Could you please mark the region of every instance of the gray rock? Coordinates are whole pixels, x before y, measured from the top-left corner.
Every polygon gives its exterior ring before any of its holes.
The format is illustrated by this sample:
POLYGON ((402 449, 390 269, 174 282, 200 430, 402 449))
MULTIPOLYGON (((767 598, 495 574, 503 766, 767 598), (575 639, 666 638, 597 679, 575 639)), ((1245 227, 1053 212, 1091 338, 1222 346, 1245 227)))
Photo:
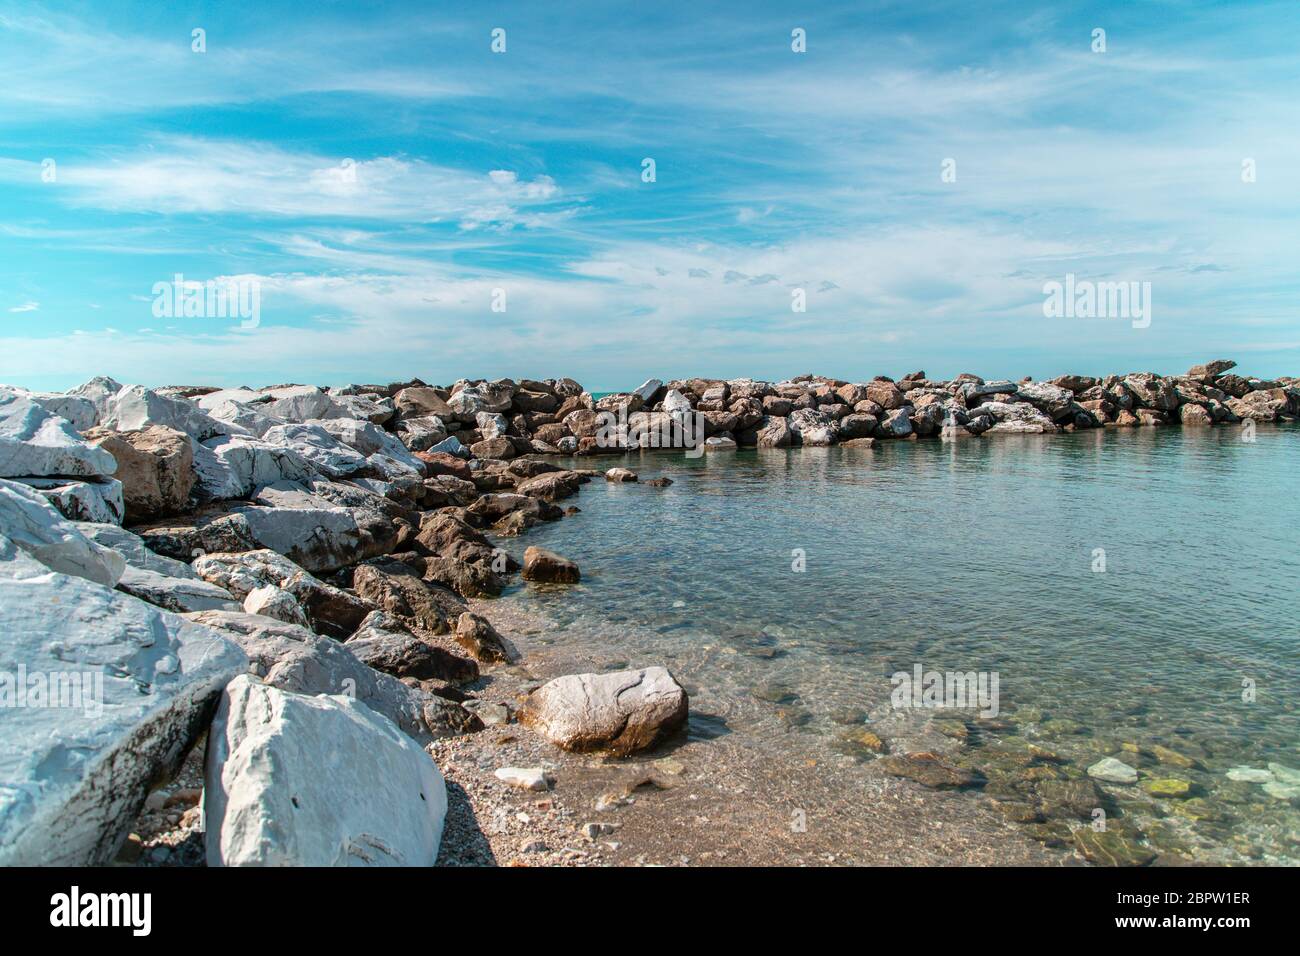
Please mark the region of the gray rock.
POLYGON ((176 577, 128 565, 117 585, 117 589, 163 609, 178 613, 211 610, 238 610, 240 606, 231 593, 217 586, 192 576, 176 577))
POLYGON ((120 555, 87 539, 74 524, 66 520, 38 492, 19 483, 0 479, 0 531, 19 549, 52 570, 86 579, 111 588, 117 583, 124 571, 126 562, 120 555))
POLYGON ((193 742, 206 728, 212 705, 223 686, 248 666, 244 653, 213 631, 110 589, 67 574, 54 574, 0 536, 0 628, 7 637, 0 644, 0 675, 24 674, 30 701, 34 683, 59 682, 58 706, 23 706, 6 709, 0 742, 0 866, 101 866, 112 862, 155 783, 174 774, 193 742))

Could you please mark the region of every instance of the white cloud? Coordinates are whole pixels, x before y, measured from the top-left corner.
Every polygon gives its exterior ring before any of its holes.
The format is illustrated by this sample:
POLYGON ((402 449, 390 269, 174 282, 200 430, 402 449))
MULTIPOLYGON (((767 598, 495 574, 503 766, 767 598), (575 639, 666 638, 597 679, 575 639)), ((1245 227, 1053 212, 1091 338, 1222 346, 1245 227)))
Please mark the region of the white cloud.
MULTIPOLYGON (((291 217, 338 217, 418 222, 452 221, 470 228, 489 226, 538 226, 566 214, 564 208, 548 208, 562 197, 554 180, 543 174, 527 180, 510 171, 496 170, 483 175, 392 156, 358 160, 289 152, 273 146, 238 142, 169 138, 165 150, 138 150, 112 161, 79 163, 71 160, 61 163, 58 198, 71 204, 125 212, 222 214, 291 217)), ((32 162, 0 161, 0 177, 13 182, 36 181, 32 162)))
POLYGON ((27 301, 17 306, 13 307, 8 310, 11 313, 24 313, 37 311, 40 307, 40 303, 35 301, 27 301))

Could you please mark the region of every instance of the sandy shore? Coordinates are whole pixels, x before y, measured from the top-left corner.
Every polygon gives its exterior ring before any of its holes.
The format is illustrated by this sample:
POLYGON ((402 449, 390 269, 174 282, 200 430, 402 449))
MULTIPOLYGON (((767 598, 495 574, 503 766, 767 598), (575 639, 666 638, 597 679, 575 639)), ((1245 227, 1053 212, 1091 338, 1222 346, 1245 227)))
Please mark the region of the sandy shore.
MULTIPOLYGON (((687 733, 651 751, 621 759, 565 753, 513 723, 437 742, 429 748, 448 781, 450 807, 439 861, 447 865, 1065 865, 1083 862, 1075 853, 1045 847, 999 817, 979 793, 931 791, 862 766, 842 766, 814 757, 777 756, 693 713, 687 733), (493 772, 500 767, 542 767, 555 777, 552 789, 544 794, 514 789, 496 779, 493 772)), ((492 614, 495 625, 525 654, 522 664, 490 670, 472 691, 481 698, 513 706, 531 684, 573 671, 573 657, 559 658, 529 643, 538 622, 509 602, 480 601, 476 610, 492 614)))

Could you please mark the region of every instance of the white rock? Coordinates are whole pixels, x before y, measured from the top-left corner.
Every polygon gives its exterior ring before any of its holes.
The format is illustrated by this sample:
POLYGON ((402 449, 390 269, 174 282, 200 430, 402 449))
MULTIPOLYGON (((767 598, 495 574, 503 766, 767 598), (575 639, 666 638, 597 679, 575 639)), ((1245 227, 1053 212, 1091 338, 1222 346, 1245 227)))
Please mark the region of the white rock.
POLYGON ((238 437, 220 437, 194 446, 194 465, 201 494, 210 500, 242 499, 248 497, 261 486, 284 480, 296 481, 311 477, 317 473, 313 465, 292 449, 257 440, 238 437))
POLYGON ((214 418, 238 427, 254 437, 260 437, 270 428, 287 423, 284 419, 267 414, 260 410, 260 406, 227 400, 212 406, 209 414, 214 418))
POLYGON ((213 410, 227 402, 245 405, 266 404, 273 400, 269 395, 247 388, 221 389, 195 397, 192 401, 205 412, 211 414, 213 410))
POLYGON ((29 696, 35 682, 60 680, 63 703, 82 706, 30 706, 6 707, 0 746, 0 866, 85 866, 111 863, 155 782, 173 774, 204 725, 208 706, 224 685, 247 668, 246 655, 213 631, 118 592, 70 575, 54 574, 0 536, 0 680, 24 674, 29 696))
POLYGON ((151 425, 161 425, 180 431, 201 442, 219 435, 239 434, 244 430, 236 425, 213 418, 189 401, 165 396, 139 385, 121 388, 109 402, 101 417, 100 424, 121 431, 139 430, 151 425))
POLYGON ((1119 784, 1132 784, 1137 782, 1138 774, 1134 768, 1113 757, 1105 757, 1087 768, 1087 773, 1090 777, 1107 782, 1119 784))
POLYGON ((631 393, 639 397, 644 405, 648 405, 652 400, 659 389, 663 387, 663 381, 652 378, 646 381, 639 387, 631 393))
POLYGON ((497 769, 494 773, 497 779, 515 788, 533 791, 547 791, 550 787, 553 779, 541 768, 521 768, 508 767, 497 769))
POLYGON ((441 418, 433 415, 403 419, 398 425, 400 438, 404 446, 411 451, 421 451, 430 449, 449 439, 445 423, 441 418))
POLYGON ((211 728, 204 791, 207 861, 210 866, 432 866, 436 861, 447 807, 446 786, 434 762, 389 721, 345 695, 309 697, 288 693, 241 675, 226 688, 211 728))
POLYGON ((99 424, 117 393, 123 388, 122 384, 107 376, 98 376, 67 393, 70 396, 81 398, 90 402, 96 408, 96 419, 95 424, 99 424))
POLYGON ((37 491, 15 482, 0 480, 0 531, 20 549, 52 570, 84 578, 109 587, 114 586, 122 575, 127 563, 120 555, 87 539, 74 524, 66 520, 37 491))
POLYGON ((471 454, 468 448, 455 436, 451 436, 427 449, 431 453, 446 453, 455 455, 464 458, 469 458, 471 454))
POLYGON ((311 464, 320 473, 332 478, 346 477, 366 467, 366 458, 317 424, 292 423, 272 427, 263 434, 261 440, 269 444, 289 448, 311 464))
POLYGON ((105 478, 85 481, 46 477, 42 478, 27 477, 14 479, 36 490, 68 520, 119 524, 124 520, 125 512, 123 485, 117 479, 105 478))
POLYGON ((331 397, 335 404, 351 418, 364 420, 378 426, 382 425, 393 417, 395 410, 392 400, 386 397, 382 398, 373 394, 340 395, 331 392, 331 397))
POLYGON ((309 627, 304 611, 292 595, 278 587, 268 584, 253 589, 244 600, 243 608, 246 613, 263 615, 283 622, 304 627, 309 627))
POLYGON ((1245 766, 1241 766, 1228 769, 1226 773, 1228 779, 1239 782, 1256 783, 1266 783, 1274 781, 1274 775, 1270 770, 1245 766))
POLYGON ((77 432, 84 432, 98 424, 99 413, 94 403, 89 399, 79 395, 51 393, 33 393, 30 398, 51 413, 67 420, 77 432))
POLYGON ((689 401, 678 389, 669 389, 662 401, 662 409, 678 420, 683 420, 692 413, 692 409, 689 401))
POLYGON ((519 721, 561 748, 577 751, 606 750, 624 754, 650 746, 686 722, 689 698, 665 667, 656 667, 618 672, 569 675, 554 679, 532 693, 518 711, 519 721))
POLYGON ((736 450, 738 446, 736 442, 731 438, 720 436, 711 436, 704 441, 704 449, 706 452, 727 451, 736 450))
POLYGON ((41 477, 45 476, 88 477, 111 475, 116 471, 116 461, 108 451, 86 443, 67 420, 53 414, 17 390, 0 387, 0 477, 41 477))
POLYGON ((1300 784, 1300 770, 1288 767, 1276 762, 1269 762, 1267 766, 1277 780, 1283 783, 1293 785, 1300 784))
POLYGON ((328 395, 315 386, 292 386, 290 387, 268 390, 263 393, 269 395, 274 399, 262 408, 263 413, 281 418, 289 422, 303 422, 313 419, 344 418, 352 416, 328 395))
POLYGON ((476 416, 476 425, 484 439, 491 439, 505 436, 509 426, 509 424, 503 414, 489 412, 479 412, 476 416))

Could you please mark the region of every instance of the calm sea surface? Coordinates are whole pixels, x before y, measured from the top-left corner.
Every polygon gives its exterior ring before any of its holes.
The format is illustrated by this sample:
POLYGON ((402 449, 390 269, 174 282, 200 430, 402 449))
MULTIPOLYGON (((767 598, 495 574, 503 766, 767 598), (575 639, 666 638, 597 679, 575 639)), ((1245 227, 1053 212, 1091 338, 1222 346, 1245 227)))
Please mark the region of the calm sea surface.
MULTIPOLYGON (((1139 785, 1100 784, 1112 821, 1142 846, 1195 859, 1239 862, 1300 860, 1300 495, 1300 428, 1261 426, 1251 443, 1236 428, 1097 430, 1070 435, 882 443, 874 449, 747 450, 688 459, 678 451, 573 461, 574 467, 630 466, 644 477, 671 476, 671 488, 591 481, 574 500, 583 513, 539 528, 506 547, 542 544, 580 562, 583 584, 559 592, 522 586, 505 596, 548 623, 540 639, 554 650, 597 651, 604 667, 666 663, 692 693, 693 731, 710 722, 769 747, 870 762, 850 741, 865 726, 889 731, 890 675, 921 665, 927 670, 997 673, 1000 712, 946 752, 952 761, 987 775, 989 796, 1036 807, 1043 779, 1077 780, 1101 756, 1112 755, 1140 770, 1139 785), (1150 796, 1141 782, 1174 779, 1191 785, 1181 797, 1150 796), (1027 742, 1051 751, 1061 762, 1006 760, 1027 742), (1232 768, 1254 768, 1260 780, 1228 778, 1232 768)), ((1080 824, 1050 815, 1036 830, 1048 837, 1080 824)))

